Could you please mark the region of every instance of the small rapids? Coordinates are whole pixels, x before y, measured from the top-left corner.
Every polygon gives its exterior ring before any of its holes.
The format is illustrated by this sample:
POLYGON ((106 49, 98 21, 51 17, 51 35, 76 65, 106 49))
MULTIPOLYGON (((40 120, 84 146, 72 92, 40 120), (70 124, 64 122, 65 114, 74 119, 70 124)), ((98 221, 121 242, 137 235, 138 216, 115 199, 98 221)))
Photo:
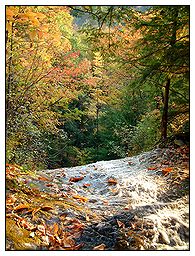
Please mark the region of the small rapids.
MULTIPOLYGON (((56 185, 52 187, 53 192, 61 192, 69 195, 74 194, 87 198, 89 200, 84 204, 95 214, 96 218, 89 220, 89 227, 84 231, 80 240, 89 245, 83 248, 89 250, 93 243, 94 236, 96 236, 96 244, 104 243, 109 248, 117 245, 114 250, 118 249, 131 250, 137 249, 146 250, 189 250, 189 204, 187 195, 177 196, 173 190, 170 194, 171 185, 166 178, 158 168, 154 170, 148 170, 149 167, 157 163, 157 159, 160 153, 160 149, 144 153, 137 156, 116 160, 98 162, 84 166, 80 166, 69 168, 63 168, 51 170, 46 170, 39 173, 50 176, 56 185), (69 182, 70 177, 84 177, 77 182, 69 182), (120 240, 116 234, 116 225, 122 230, 120 240), (107 182, 111 179, 117 181, 112 183, 107 182), (134 238, 134 247, 131 245, 134 238), (139 242, 139 246, 135 244, 139 242), (124 240, 122 236, 126 237, 124 240)), ((41 188, 47 190, 52 188, 41 188)))

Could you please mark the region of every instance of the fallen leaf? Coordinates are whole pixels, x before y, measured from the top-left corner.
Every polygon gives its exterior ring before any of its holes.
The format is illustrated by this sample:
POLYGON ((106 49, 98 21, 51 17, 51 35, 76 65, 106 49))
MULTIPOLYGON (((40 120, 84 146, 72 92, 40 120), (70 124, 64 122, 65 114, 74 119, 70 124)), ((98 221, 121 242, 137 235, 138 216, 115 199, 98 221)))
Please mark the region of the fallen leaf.
POLYGON ((117 193, 119 191, 116 189, 110 189, 112 188, 108 189, 113 193, 117 193))
POLYGON ((166 175, 174 170, 173 169, 172 167, 166 167, 168 168, 163 168, 162 171, 163 175, 166 175))
POLYGON ((12 210, 17 211, 21 211, 25 209, 29 209, 29 205, 25 204, 21 204, 17 206, 12 210))
POLYGON ((74 246, 75 242, 74 241, 71 237, 64 237, 62 240, 62 246, 65 247, 70 247, 74 246))
POLYGON ((119 228, 125 228, 125 224, 122 222, 116 219, 117 225, 118 223, 119 228))
POLYGON ((70 247, 63 247, 63 250, 77 250, 84 246, 84 243, 83 243, 70 247))
POLYGON ((45 185, 48 187, 51 187, 55 185, 53 184, 49 184, 51 183, 45 185))
POLYGON ((34 208, 36 209, 32 210, 32 218, 34 221, 35 217, 35 214, 42 208, 38 207, 40 208, 34 208))
POLYGON ((39 231, 45 235, 46 231, 45 226, 43 225, 38 225, 37 227, 38 231, 39 231))
POLYGON ((105 250, 106 246, 106 245, 102 243, 102 244, 99 245, 94 247, 93 250, 105 250))
POLYGON ((82 230, 81 230, 77 232, 75 232, 70 236, 75 239, 76 239, 80 237, 82 233, 82 230))
POLYGON ((92 185, 88 183, 86 183, 82 185, 84 186, 82 187, 86 188, 92 185))
POLYGON ((156 170, 158 168, 156 167, 149 167, 146 169, 151 170, 156 170))
POLYGON ((49 181, 51 180, 47 178, 42 176, 40 176, 39 175, 38 180, 45 181, 49 181))
POLYGON ((72 177, 68 180, 71 182, 77 182, 84 179, 84 177, 82 176, 80 177, 72 177))
POLYGON ((79 223, 75 223, 66 227, 70 228, 68 229, 73 229, 74 233, 76 232, 74 231, 79 231, 83 229, 84 225, 85 224, 79 223))
POLYGON ((102 200, 105 205, 108 205, 109 204, 108 200, 102 200))
POLYGON ((13 205, 17 200, 14 195, 10 195, 10 196, 6 198, 6 205, 13 205))
POLYGON ((88 221, 90 220, 90 219, 88 215, 86 214, 85 218, 87 222, 88 221))
POLYGON ((30 231, 32 231, 36 230, 36 228, 33 224, 29 223, 26 219, 22 218, 17 220, 17 225, 26 229, 30 231))
POLYGON ((124 208, 124 210, 129 210, 130 209, 130 205, 126 205, 124 208))
POLYGON ((41 206, 41 210, 46 211, 52 210, 54 208, 50 206, 41 206))
POLYGON ((41 238, 44 242, 45 243, 48 245, 49 245, 50 240, 48 236, 46 235, 44 236, 41 237, 41 238))
POLYGON ((135 223, 131 223, 131 226, 134 230, 136 228, 136 224, 135 223))
POLYGON ((54 223, 53 228, 54 235, 58 235, 58 232, 59 228, 57 223, 54 223))
POLYGON ((112 178, 110 178, 110 180, 109 178, 107 182, 112 185, 113 184, 117 184, 117 180, 112 178))
POLYGON ((88 198, 82 196, 76 195, 71 196, 75 199, 80 200, 78 201, 84 202, 88 201, 88 198))

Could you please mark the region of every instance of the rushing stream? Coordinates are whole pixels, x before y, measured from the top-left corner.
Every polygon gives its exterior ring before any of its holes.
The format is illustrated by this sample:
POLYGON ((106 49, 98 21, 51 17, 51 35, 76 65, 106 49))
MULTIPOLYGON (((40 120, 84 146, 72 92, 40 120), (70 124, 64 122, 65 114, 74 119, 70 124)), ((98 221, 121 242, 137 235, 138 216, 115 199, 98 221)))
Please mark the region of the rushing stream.
MULTIPOLYGON (((76 194, 87 198, 86 206, 90 208, 102 222, 102 226, 99 231, 108 224, 112 226, 112 220, 114 215, 119 221, 119 225, 124 225, 124 231, 126 230, 129 235, 133 229, 141 236, 145 237, 144 241, 141 245, 140 249, 161 250, 189 250, 189 204, 187 196, 183 196, 179 197, 169 194, 170 186, 166 178, 159 169, 153 170, 148 170, 148 167, 156 163, 157 156, 159 156, 159 150, 155 150, 134 157, 130 157, 118 160, 102 161, 84 166, 80 166, 76 167, 42 171, 42 174, 52 177, 53 181, 56 185, 52 188, 54 192, 60 192, 70 194, 76 194), (69 182, 70 177, 85 177, 77 182, 69 182), (132 228, 125 229, 125 225, 129 226, 131 221, 132 228)), ((91 219, 92 225, 97 231, 99 226, 97 221, 91 219)), ((90 238, 84 237, 87 233, 83 235, 83 240, 90 241, 90 238)), ((131 249, 127 243, 124 248, 131 249)), ((111 232, 108 228, 106 232, 111 232)), ((100 239, 99 242, 105 242, 100 239)))

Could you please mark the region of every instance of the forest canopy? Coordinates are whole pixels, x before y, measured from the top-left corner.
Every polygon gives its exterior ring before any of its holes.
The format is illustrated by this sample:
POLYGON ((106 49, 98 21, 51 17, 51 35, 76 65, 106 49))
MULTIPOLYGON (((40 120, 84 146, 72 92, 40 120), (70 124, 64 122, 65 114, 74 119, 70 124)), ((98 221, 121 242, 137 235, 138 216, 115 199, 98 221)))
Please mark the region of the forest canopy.
POLYGON ((163 144, 173 136, 182 136, 189 137, 189 6, 97 6, 14 6, 6 6, 6 152, 7 162, 33 169, 54 168, 80 165, 97 161, 121 158, 149 150, 158 144, 163 144))

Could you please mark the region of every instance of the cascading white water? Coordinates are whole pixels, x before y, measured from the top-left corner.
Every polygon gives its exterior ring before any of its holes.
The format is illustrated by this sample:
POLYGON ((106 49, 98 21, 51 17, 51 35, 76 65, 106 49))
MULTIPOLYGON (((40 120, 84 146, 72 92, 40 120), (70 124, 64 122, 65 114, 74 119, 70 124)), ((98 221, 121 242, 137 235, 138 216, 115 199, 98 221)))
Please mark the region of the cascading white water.
POLYGON ((149 249, 162 250, 189 250, 188 234, 189 226, 189 204, 187 196, 179 197, 176 199, 167 198, 165 196, 170 187, 170 185, 163 175, 156 171, 148 171, 147 167, 151 164, 160 151, 156 150, 133 157, 129 157, 124 159, 107 161, 102 161, 84 166, 43 171, 53 177, 61 191, 70 194, 78 194, 89 199, 86 205, 98 216, 111 216, 121 211, 132 210, 138 217, 138 218, 146 223, 153 223, 153 229, 154 235, 150 241, 149 249), (84 179, 70 184, 69 177, 84 176, 84 179), (107 184, 110 178, 116 179, 117 183, 112 185, 107 184), (87 183, 91 185, 86 188, 82 186, 87 183))

